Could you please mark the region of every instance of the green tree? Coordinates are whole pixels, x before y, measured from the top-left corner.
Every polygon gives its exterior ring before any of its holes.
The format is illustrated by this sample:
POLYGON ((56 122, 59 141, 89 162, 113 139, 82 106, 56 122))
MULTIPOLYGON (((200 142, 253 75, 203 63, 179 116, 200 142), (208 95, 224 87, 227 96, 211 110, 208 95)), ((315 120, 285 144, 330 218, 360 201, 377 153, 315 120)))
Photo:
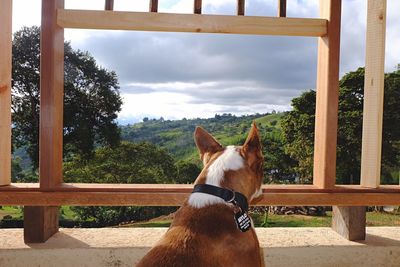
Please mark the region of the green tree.
POLYGON ((176 163, 177 173, 176 183, 186 184, 189 184, 194 182, 200 173, 201 172, 201 168, 196 164, 189 161, 180 161, 176 163))
POLYGON ((294 171, 298 174, 300 183, 309 183, 312 179, 313 149, 314 137, 315 104, 315 91, 310 90, 310 91, 303 93, 300 97, 292 99, 292 105, 293 109, 284 116, 281 123, 283 134, 283 142, 285 145, 285 152, 290 155, 293 159, 297 161, 297 166, 294 167, 294 171))
MULTIPOLYGON (((120 97, 118 83, 116 74, 97 65, 95 59, 87 52, 73 50, 69 43, 65 43, 64 130, 64 152, 68 154, 78 153, 84 158, 90 158, 96 144, 115 145, 119 142, 119 130, 115 120, 121 108, 122 101, 120 97)), ((13 121, 13 132, 14 142, 17 147, 26 146, 29 155, 34 169, 38 168, 39 110, 40 92, 39 87, 40 75, 40 28, 35 26, 29 28, 25 27, 14 34, 13 45, 12 99, 13 121)))
MULTIPOLYGON (((337 160, 337 182, 346 184, 359 183, 360 179, 360 167, 362 128, 363 98, 364 94, 363 90, 364 86, 364 69, 360 68, 355 71, 348 73, 341 78, 339 85, 339 102, 337 160)), ((294 159, 298 161, 298 166, 296 170, 300 176, 310 180, 312 175, 315 113, 315 91, 311 90, 292 100, 293 110, 287 113, 282 122, 282 126, 285 144, 285 148, 294 159)), ((398 70, 391 73, 385 74, 385 91, 383 125, 382 154, 382 180, 385 182, 395 182, 394 171, 399 169, 400 143, 400 94, 400 71, 398 70)))
MULTIPOLYGON (((93 158, 87 161, 83 161, 78 155, 71 161, 64 163, 64 181, 69 182, 94 183, 175 183, 176 169, 173 158, 164 150, 150 143, 138 143, 122 142, 117 147, 100 147, 95 150, 93 158)), ((73 207, 72 209, 77 213, 80 220, 84 221, 89 219, 93 220, 101 226, 107 225, 111 225, 126 221, 145 219, 149 217, 159 215, 164 212, 170 212, 172 208, 126 207, 73 207)))
POLYGON ((296 174, 294 168, 297 162, 291 158, 289 154, 285 152, 284 147, 283 139, 280 132, 273 134, 266 134, 262 136, 262 142, 264 159, 264 163, 265 183, 291 183, 295 182, 296 174))

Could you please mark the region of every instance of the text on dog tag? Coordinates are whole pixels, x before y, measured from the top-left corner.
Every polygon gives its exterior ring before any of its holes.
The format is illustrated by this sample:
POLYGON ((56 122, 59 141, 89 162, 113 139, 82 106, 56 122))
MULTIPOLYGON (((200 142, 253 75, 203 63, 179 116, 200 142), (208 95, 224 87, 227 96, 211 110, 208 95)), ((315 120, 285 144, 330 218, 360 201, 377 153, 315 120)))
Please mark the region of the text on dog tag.
POLYGON ((242 232, 244 232, 250 229, 251 227, 251 222, 250 218, 246 212, 242 213, 243 212, 237 212, 235 215, 235 219, 238 229, 242 232))

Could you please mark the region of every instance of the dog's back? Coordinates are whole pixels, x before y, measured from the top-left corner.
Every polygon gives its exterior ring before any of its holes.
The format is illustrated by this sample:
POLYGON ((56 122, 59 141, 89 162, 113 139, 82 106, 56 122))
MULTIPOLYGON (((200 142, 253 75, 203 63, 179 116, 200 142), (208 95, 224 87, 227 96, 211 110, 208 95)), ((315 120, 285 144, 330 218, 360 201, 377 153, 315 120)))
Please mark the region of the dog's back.
MULTIPOLYGON (((258 240, 253 227, 247 231, 243 229, 239 230, 239 222, 235 222, 235 214, 248 212, 243 206, 238 206, 236 202, 225 200, 217 196, 201 192, 194 192, 184 204, 176 213, 174 220, 166 234, 149 252, 138 264, 137 267, 206 267, 233 266, 254 267, 263 266, 263 260, 260 252, 258 240)), ((195 140, 205 167, 196 180, 195 185, 206 185, 237 191, 246 198, 251 200, 261 194, 262 172, 262 165, 263 161, 257 128, 253 125, 252 129, 243 147, 235 147, 231 146, 225 149, 210 135, 201 128, 196 129, 195 140)))
POLYGON ((257 238, 253 229, 244 233, 239 231, 233 219, 231 209, 223 204, 197 209, 191 207, 186 204, 180 208, 176 214, 176 218, 168 231, 162 240, 154 247, 150 251, 136 267, 149 267, 153 266, 178 267, 241 266, 260 266, 261 260, 259 252, 259 246, 257 238))

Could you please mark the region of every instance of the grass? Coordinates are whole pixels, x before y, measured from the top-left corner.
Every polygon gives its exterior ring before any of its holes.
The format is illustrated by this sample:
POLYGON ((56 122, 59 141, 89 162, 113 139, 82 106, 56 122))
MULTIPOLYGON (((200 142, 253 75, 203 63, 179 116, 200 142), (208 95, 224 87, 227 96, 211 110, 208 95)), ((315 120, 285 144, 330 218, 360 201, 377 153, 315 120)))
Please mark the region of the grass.
POLYGON ((281 118, 286 114, 282 112, 282 113, 271 114, 255 119, 256 122, 263 125, 269 126, 273 126, 277 128, 277 129, 281 129, 281 118), (277 123, 274 125, 272 124, 277 123))
POLYGON ((7 215, 14 217, 12 218, 18 218, 22 217, 22 209, 20 207, 14 206, 2 206, 0 209, 0 220, 4 218, 4 216, 8 216, 7 215))
POLYGON ((269 214, 267 218, 267 223, 263 226, 264 218, 264 214, 252 214, 253 221, 256 227, 262 227, 260 226, 266 227, 326 227, 330 226, 331 222, 331 215, 323 216, 314 216, 292 215, 281 215, 269 214))
POLYGON ((395 215, 393 214, 388 213, 372 212, 368 212, 367 215, 367 226, 400 226, 400 214, 395 215))
MULTIPOLYGON (((8 215, 14 218, 22 218, 23 216, 23 211, 21 207, 15 206, 1 206, 0 211, 0 220, 4 218, 4 216, 6 216, 8 215)), ((70 206, 62 206, 61 209, 61 218, 68 220, 74 220, 75 218, 75 214, 70 208, 70 206)))
MULTIPOLYGON (((332 213, 328 211, 326 216, 314 216, 292 215, 281 215, 269 214, 268 216, 266 225, 263 226, 264 218, 264 214, 250 214, 253 220, 256 227, 331 227, 332 213)), ((375 212, 367 212, 367 226, 400 226, 400 214, 394 214, 375 212)), ((146 222, 141 222, 122 226, 124 227, 169 227, 172 220, 168 219, 166 220, 153 220, 146 222)))
MULTIPOLYGON (((263 225, 266 216, 262 213, 255 213, 251 214, 256 227, 329 227, 331 224, 332 216, 332 212, 327 212, 327 216, 314 216, 292 215, 281 215, 269 214, 267 218, 267 223, 263 225)), ((367 212, 367 226, 400 226, 400 214, 395 214, 380 212, 367 212)), ((160 220, 154 219, 153 220, 124 225, 120 227, 170 227, 171 219, 160 220)), ((22 218, 22 210, 20 207, 8 206, 2 206, 0 209, 0 221, 4 216, 9 215, 15 218, 22 218)), ((70 206, 61 206, 61 217, 66 220, 75 220, 75 213, 71 210, 70 206)))

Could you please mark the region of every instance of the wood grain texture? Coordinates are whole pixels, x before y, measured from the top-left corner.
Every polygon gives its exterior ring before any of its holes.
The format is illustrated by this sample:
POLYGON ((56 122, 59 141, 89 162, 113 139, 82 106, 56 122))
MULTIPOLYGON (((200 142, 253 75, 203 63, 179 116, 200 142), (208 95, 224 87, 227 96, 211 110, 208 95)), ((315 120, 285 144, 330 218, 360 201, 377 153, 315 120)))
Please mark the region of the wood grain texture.
POLYGON ((245 14, 245 0, 237 0, 237 15, 242 16, 246 15, 245 14))
POLYGON ((50 237, 58 231, 58 220, 59 218, 58 207, 40 207, 24 206, 24 243, 42 243, 49 239, 50 237))
POLYGON ((338 107, 339 83, 338 85, 339 75, 340 32, 341 18, 341 1, 337 0, 320 0, 320 17, 328 20, 328 35, 318 38, 318 64, 317 68, 316 103, 315 133, 314 152, 314 158, 313 181, 314 185, 323 188, 331 188, 335 185, 336 175, 336 155, 337 133, 338 107))
POLYGON ((194 0, 194 8, 193 10, 194 14, 201 14, 202 12, 202 0, 194 0))
POLYGON ((41 58, 40 66, 41 70, 40 81, 40 122, 39 145, 40 150, 39 155, 39 170, 40 184, 41 188, 50 188, 62 183, 62 167, 63 145, 63 104, 64 82, 64 32, 63 28, 59 27, 56 22, 57 19, 56 14, 57 9, 64 8, 64 0, 43 0, 42 5, 41 48, 41 58))
MULTIPOLYGON (((14 183, 0 188, 0 193, 9 191, 28 192, 26 191, 35 192, 87 192, 104 192, 117 193, 121 192, 144 193, 190 193, 193 189, 193 185, 189 184, 101 184, 79 183, 64 183, 51 189, 41 189, 38 183, 14 183)), ((263 193, 267 194, 272 193, 400 193, 400 186, 396 185, 382 185, 377 188, 367 188, 360 185, 336 185, 332 188, 325 189, 312 185, 289 185, 275 184, 262 185, 263 193)))
POLYGON ((386 13, 386 0, 368 0, 366 42, 366 56, 365 71, 364 94, 363 123, 361 166, 361 185, 368 187, 378 187, 380 183, 381 171, 381 160, 382 138, 384 94, 384 81, 385 51, 386 13))
POLYGON ((105 10, 112 11, 114 8, 114 0, 105 0, 105 10))
POLYGON ((149 5, 149 11, 152 12, 158 12, 158 0, 150 0, 149 5))
MULTIPOLYGON (((35 192, 29 191, 23 192, 5 191, 0 194, 0 205, 33 206, 59 206, 63 205, 86 206, 178 206, 182 205, 189 195, 189 193, 181 193, 155 192, 149 193, 137 192, 109 192, 105 191, 101 192, 60 192, 56 191, 50 192, 35 192)), ((263 194, 263 198, 256 203, 250 204, 261 206, 267 205, 284 206, 362 206, 366 205, 373 206, 393 205, 396 206, 400 205, 400 193, 287 193, 289 192, 282 193, 268 192, 263 194)))
MULTIPOLYGON (((177 206, 181 205, 192 191, 194 185, 161 185, 157 184, 147 185, 142 185, 88 184, 64 184, 50 191, 41 189, 35 184, 12 184, 12 185, 0 188, 0 205, 22 205, 45 206, 72 205, 101 205, 110 206, 114 205, 163 206, 177 206)), ((376 189, 352 185, 352 186, 343 185, 328 189, 322 189, 312 185, 265 185, 263 188, 263 197, 258 203, 251 203, 255 205, 312 205, 329 206, 333 205, 346 206, 389 205, 400 205, 400 186, 394 185, 382 186, 376 189)))
MULTIPOLYGON (((40 189, 47 190, 61 184, 62 180, 63 130, 63 107, 64 73, 64 30, 56 24, 57 17, 56 16, 57 9, 64 8, 64 0, 42 0, 42 7, 41 35, 40 80, 40 120, 39 143, 39 171, 40 189)), ((35 207, 34 203, 26 200, 24 210, 26 210, 24 218, 24 238, 26 242, 44 242, 55 233, 58 231, 58 207, 35 207)))
POLYGON ((287 1, 285 0, 278 0, 278 17, 286 17, 287 1))
POLYGON ((178 32, 213 33, 238 34, 267 35, 300 36, 308 36, 315 37, 327 35, 327 19, 280 18, 249 16, 206 15, 190 14, 177 14, 161 13, 139 12, 116 12, 81 10, 63 10, 59 9, 57 21, 59 26, 66 28, 100 29, 109 30, 124 30, 178 32))
POLYGON ((0 186, 11 184, 11 86, 12 56, 12 0, 2 0, 0 3, 0 186))
POLYGON ((351 241, 361 240, 365 240, 366 234, 366 206, 347 207, 343 207, 333 206, 332 209, 332 229, 345 238, 351 241))

